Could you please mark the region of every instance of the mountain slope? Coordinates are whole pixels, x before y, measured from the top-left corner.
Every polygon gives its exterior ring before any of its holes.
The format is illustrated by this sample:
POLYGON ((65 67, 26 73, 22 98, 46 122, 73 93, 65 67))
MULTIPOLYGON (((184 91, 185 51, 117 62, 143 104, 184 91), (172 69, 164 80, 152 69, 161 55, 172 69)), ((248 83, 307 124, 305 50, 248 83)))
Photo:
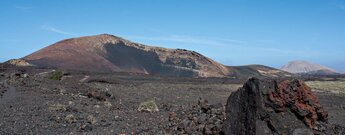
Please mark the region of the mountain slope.
POLYGON ((292 61, 282 67, 281 70, 283 70, 291 73, 304 74, 313 74, 317 75, 317 74, 321 75, 325 75, 338 74, 337 72, 332 69, 329 68, 318 64, 310 63, 312 62, 302 61, 292 61))
POLYGON ((262 65, 247 65, 243 66, 228 66, 228 69, 234 74, 231 76, 234 76, 238 78, 239 79, 243 79, 245 80, 251 77, 259 77, 257 78, 265 77, 272 78, 285 77, 289 77, 293 76, 293 74, 277 69, 270 67, 262 65))
POLYGON ((26 61, 39 67, 52 68, 87 71, 110 73, 108 72, 130 72, 147 74, 169 76, 203 77, 224 77, 230 74, 229 70, 224 66, 196 52, 179 49, 169 49, 157 47, 153 47, 131 42, 126 40, 112 35, 104 34, 99 35, 82 37, 64 40, 56 43, 31 54, 23 58, 26 61))

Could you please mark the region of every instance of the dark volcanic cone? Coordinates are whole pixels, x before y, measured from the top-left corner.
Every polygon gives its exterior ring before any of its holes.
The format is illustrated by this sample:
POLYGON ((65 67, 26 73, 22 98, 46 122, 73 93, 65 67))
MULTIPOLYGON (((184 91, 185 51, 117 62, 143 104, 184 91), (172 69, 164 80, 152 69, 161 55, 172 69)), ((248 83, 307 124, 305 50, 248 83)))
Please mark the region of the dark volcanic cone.
POLYGON ((23 58, 27 61, 39 67, 45 67, 94 72, 125 72, 138 73, 168 76, 206 77, 223 77, 229 74, 228 68, 196 52, 192 51, 177 49, 168 49, 164 48, 147 46, 129 41, 112 35, 103 34, 101 35, 91 36, 69 39, 61 41, 40 50, 23 58))

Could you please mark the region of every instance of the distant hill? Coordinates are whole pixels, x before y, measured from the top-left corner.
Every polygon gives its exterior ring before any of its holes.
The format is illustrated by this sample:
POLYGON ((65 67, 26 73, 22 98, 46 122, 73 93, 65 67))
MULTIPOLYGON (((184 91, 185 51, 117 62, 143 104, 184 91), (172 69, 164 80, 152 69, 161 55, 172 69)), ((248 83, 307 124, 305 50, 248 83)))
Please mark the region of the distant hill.
POLYGON ((284 77, 292 77, 293 75, 293 74, 277 69, 270 67, 262 65, 247 65, 243 66, 228 66, 228 69, 233 72, 233 76, 237 77, 239 79, 247 79, 250 77, 257 77, 259 78, 264 77, 273 78, 284 77))
POLYGON ((335 75, 339 74, 334 70, 324 66, 317 64, 312 63, 307 61, 292 61, 282 67, 281 70, 283 70, 291 73, 300 74, 318 75, 335 75))
POLYGON ((56 43, 31 54, 23 58, 26 61, 39 67, 45 67, 75 70, 98 72, 127 72, 149 74, 155 75, 172 76, 199 77, 224 77, 230 74, 226 67, 221 64, 210 59, 196 52, 180 49, 169 49, 165 48, 148 46, 132 42, 116 36, 105 34, 82 37, 64 40, 56 43))

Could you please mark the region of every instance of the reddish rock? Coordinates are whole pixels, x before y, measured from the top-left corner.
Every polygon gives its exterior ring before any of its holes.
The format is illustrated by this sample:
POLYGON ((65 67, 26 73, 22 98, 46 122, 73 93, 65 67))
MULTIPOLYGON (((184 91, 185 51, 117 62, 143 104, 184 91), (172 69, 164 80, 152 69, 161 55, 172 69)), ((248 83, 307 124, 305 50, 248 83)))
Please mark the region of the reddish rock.
POLYGON ((319 120, 324 121, 328 120, 327 119, 327 114, 322 108, 317 98, 312 92, 310 88, 304 83, 298 80, 292 80, 294 81, 287 80, 278 84, 278 88, 274 91, 268 92, 267 96, 270 103, 274 103, 273 104, 269 104, 269 108, 270 107, 277 112, 283 112, 287 110, 285 109, 291 109, 297 116, 297 117, 301 118, 308 127, 312 128, 315 126, 315 122, 319 120))
POLYGON ((175 119, 176 119, 177 116, 176 112, 171 112, 169 115, 169 120, 171 121, 175 119))
POLYGON ((106 99, 105 95, 101 95, 99 92, 95 92, 93 91, 91 92, 90 92, 87 94, 88 98, 92 98, 96 99, 100 101, 106 101, 106 99))

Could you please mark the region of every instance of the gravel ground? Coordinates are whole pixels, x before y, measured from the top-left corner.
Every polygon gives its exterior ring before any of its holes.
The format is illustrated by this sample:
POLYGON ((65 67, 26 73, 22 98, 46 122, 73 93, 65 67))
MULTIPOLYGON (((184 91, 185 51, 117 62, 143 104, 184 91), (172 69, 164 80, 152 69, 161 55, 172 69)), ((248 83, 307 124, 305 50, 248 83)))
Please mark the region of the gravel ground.
MULTIPOLYGON (((121 74, 107 75, 101 74, 73 73, 67 74, 60 80, 52 80, 48 79, 50 70, 8 70, 0 74, 0 92, 2 92, 0 99, 0 134, 169 134, 182 134, 184 130, 176 124, 182 123, 190 116, 189 124, 194 124, 196 126, 202 126, 201 129, 189 129, 196 133, 204 134, 209 128, 211 133, 217 131, 212 127, 207 128, 205 125, 209 125, 218 126, 211 121, 216 122, 223 119, 222 115, 223 109, 227 99, 231 92, 236 91, 242 84, 230 79, 221 79, 211 78, 207 79, 173 78, 152 77, 137 75, 121 74), (138 111, 139 104, 149 100, 153 101, 157 104, 159 111, 155 112, 144 112, 138 111), (199 98, 208 100, 207 106, 211 106, 205 110, 200 104, 199 98), (201 123, 197 119, 202 119, 201 123), (215 110, 214 113, 210 110, 215 110), (214 117, 215 119, 209 120, 214 117)), ((344 95, 324 93, 317 93, 321 102, 329 112, 331 123, 339 124, 345 127, 345 100, 344 95)))

